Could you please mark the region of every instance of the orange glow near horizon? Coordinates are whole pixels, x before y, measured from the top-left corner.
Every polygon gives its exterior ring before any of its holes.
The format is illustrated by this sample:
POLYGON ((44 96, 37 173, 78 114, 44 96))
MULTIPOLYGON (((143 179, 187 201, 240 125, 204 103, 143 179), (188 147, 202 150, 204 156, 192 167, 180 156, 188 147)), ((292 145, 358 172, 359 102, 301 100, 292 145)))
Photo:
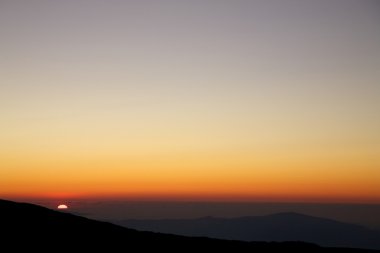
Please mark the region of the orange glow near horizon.
POLYGON ((72 152, 67 154, 52 150, 47 150, 43 153, 17 159, 2 158, 2 164, 8 166, 0 172, 7 181, 2 182, 1 197, 39 197, 56 199, 63 198, 117 198, 158 200, 261 201, 340 202, 359 202, 380 203, 380 191, 378 184, 380 177, 377 165, 378 159, 367 153, 345 154, 329 149, 327 153, 322 150, 313 150, 313 154, 301 150, 294 154, 290 151, 280 149, 279 152, 255 149, 251 152, 240 150, 204 150, 204 152, 172 153, 166 151, 146 152, 138 150, 128 157, 118 155, 119 150, 97 150, 98 155, 86 154, 81 157, 72 156, 81 151, 71 146, 72 152), (22 175, 13 171, 23 171, 22 175), (359 174, 358 171, 368 171, 359 174))
POLYGON ((377 169, 377 158, 367 153, 345 154, 328 150, 328 154, 321 149, 319 155, 315 153, 311 154, 305 151, 298 151, 296 155, 286 150, 272 151, 269 155, 267 150, 255 150, 251 152, 239 150, 221 150, 217 153, 213 150, 206 150, 202 153, 192 152, 174 153, 158 151, 144 157, 145 152, 141 150, 128 157, 117 155, 117 151, 104 150, 103 155, 95 155, 87 154, 80 157, 73 157, 77 151, 73 145, 71 153, 64 155, 48 150, 44 151, 49 153, 26 156, 22 159, 3 159, 1 163, 8 166, 0 172, 7 180, 2 182, 1 197, 18 198, 28 197, 58 199, 110 198, 123 199, 143 200, 246 201, 315 202, 351 202, 380 203, 380 190, 378 186, 380 174, 377 169), (22 175, 13 171, 23 171, 22 175), (368 171, 359 174, 358 171, 368 171))

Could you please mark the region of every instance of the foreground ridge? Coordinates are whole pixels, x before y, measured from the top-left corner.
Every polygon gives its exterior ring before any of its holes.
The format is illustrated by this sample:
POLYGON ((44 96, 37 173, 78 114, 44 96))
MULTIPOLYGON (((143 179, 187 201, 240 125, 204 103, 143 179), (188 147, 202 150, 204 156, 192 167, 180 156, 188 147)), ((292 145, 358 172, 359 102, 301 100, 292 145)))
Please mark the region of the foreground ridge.
POLYGON ((226 240, 213 239, 202 237, 189 237, 149 232, 143 232, 118 226, 110 223, 93 220, 71 214, 52 210, 37 205, 0 200, 0 216, 1 242, 3 247, 12 251, 22 250, 35 250, 47 252, 53 252, 59 250, 68 250, 76 252, 83 249, 87 252, 94 250, 103 250, 109 252, 118 252, 153 251, 190 252, 204 250, 235 252, 358 252, 377 252, 368 250, 335 248, 324 248, 317 245, 303 242, 284 242, 280 243, 270 242, 249 242, 226 240))

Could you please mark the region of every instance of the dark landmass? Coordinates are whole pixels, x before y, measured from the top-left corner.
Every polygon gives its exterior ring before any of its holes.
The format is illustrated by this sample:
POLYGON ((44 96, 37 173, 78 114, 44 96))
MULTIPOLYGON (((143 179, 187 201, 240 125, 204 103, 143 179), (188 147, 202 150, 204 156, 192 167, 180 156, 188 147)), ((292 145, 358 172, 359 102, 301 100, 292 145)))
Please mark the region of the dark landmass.
POLYGON ((380 249, 380 231, 373 230, 357 225, 335 221, 330 219, 321 218, 294 213, 280 213, 274 215, 233 218, 221 218, 207 217, 196 219, 175 219, 153 220, 127 220, 115 222, 116 224, 144 231, 150 231, 188 236, 202 236, 221 239, 249 241, 304 241, 318 244, 322 246, 380 249))
POLYGON ((195 237, 189 237, 149 232, 143 232, 126 228, 109 223, 92 220, 64 212, 55 211, 36 205, 0 200, 0 252, 20 252, 24 251, 33 252, 89 252, 93 251, 114 252, 143 252, 147 251, 166 252, 224 251, 233 252, 351 252, 355 253, 366 252, 376 252, 366 250, 338 248, 323 248, 313 244, 301 242, 285 242, 281 243, 271 242, 252 242, 234 241, 195 237))

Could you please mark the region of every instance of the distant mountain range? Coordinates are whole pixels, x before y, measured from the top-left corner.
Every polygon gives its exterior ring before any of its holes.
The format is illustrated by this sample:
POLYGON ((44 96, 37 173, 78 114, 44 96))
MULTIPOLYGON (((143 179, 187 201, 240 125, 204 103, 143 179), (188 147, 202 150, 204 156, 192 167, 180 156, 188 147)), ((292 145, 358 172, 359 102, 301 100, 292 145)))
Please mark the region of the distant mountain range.
POLYGON ((346 247, 359 248, 380 249, 380 231, 371 230, 361 226, 315 217, 294 213, 281 213, 265 216, 258 216, 235 218, 221 218, 207 217, 196 219, 175 219, 153 220, 130 220, 116 221, 115 223, 119 225, 144 231, 150 231, 188 236, 201 236, 213 238, 233 240, 252 241, 302 241, 314 243, 328 247, 346 247))
POLYGON ((109 223, 92 220, 64 212, 55 211, 36 205, 0 200, 0 252, 198 252, 257 252, 303 252, 320 253, 329 252, 333 253, 344 252, 360 253, 365 252, 376 252, 367 250, 340 248, 324 248, 313 244, 301 242, 285 242, 281 243, 269 242, 249 242, 214 239, 198 237, 189 237, 147 232, 140 232, 136 230, 126 228, 109 223))

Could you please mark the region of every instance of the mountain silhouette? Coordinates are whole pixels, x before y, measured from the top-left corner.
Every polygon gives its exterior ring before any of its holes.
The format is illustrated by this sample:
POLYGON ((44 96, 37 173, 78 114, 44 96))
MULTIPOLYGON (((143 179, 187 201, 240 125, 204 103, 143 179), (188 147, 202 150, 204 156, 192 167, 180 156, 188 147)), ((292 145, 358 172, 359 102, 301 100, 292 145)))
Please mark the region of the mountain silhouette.
POLYGON ((333 220, 309 216, 296 213, 281 213, 265 216, 257 216, 234 218, 221 218, 205 217, 197 219, 175 219, 153 220, 126 220, 114 222, 120 225, 145 231, 150 231, 182 235, 187 236, 202 236, 221 239, 251 241, 302 241, 314 243, 324 246, 333 247, 346 247, 359 248, 380 249, 380 231, 371 230, 361 226, 335 221, 333 220))
POLYGON ((350 252, 357 253, 370 251, 357 249, 331 248, 323 248, 314 244, 299 242, 272 243, 266 242, 249 242, 180 236, 150 232, 143 232, 118 226, 110 223, 92 220, 64 212, 55 211, 36 205, 0 200, 0 252, 21 252, 25 251, 38 252, 109 252, 192 252, 198 251, 227 252, 322 252, 350 252))

